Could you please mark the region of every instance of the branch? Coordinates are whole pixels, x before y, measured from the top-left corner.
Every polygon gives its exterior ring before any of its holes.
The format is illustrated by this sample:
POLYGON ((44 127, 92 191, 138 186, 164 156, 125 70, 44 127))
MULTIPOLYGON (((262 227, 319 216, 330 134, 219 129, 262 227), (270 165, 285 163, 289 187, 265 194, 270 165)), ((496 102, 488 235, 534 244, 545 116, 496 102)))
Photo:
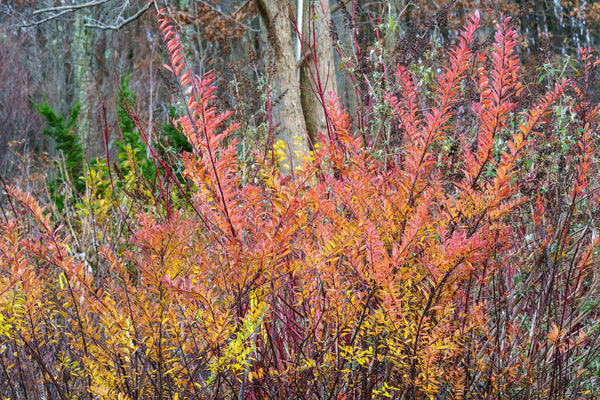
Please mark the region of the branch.
POLYGON ((87 23, 83 27, 90 28, 108 30, 120 30, 124 26, 129 23, 141 17, 150 7, 154 2, 154 0, 150 0, 149 2, 136 13, 130 17, 124 20, 120 23, 115 25, 103 25, 105 24, 99 25, 97 24, 87 23))
POLYGON ((54 14, 44 19, 25 24, 19 25, 20 28, 26 28, 28 27, 40 25, 46 22, 57 18, 64 14, 68 13, 69 12, 73 10, 64 10, 56 14, 54 14))
MULTIPOLYGON (((31 15, 37 15, 50 12, 57 12, 54 14, 41 20, 21 25, 20 28, 26 28, 32 26, 36 26, 57 18, 64 14, 75 11, 80 9, 92 7, 104 4, 108 2, 108 0, 98 0, 96 1, 92 1, 84 4, 76 5, 52 7, 34 11, 31 15)), ((96 23, 86 23, 83 27, 90 28, 108 30, 119 30, 124 26, 142 16, 150 7, 154 0, 151 0, 135 14, 117 24, 112 25, 108 25, 96 23)))
POLYGON ((109 0, 97 0, 99 1, 94 1, 87 3, 78 5, 74 5, 60 6, 48 8, 43 9, 32 12, 32 15, 37 15, 42 13, 60 11, 64 11, 68 12, 83 8, 91 7, 103 4, 109 0))

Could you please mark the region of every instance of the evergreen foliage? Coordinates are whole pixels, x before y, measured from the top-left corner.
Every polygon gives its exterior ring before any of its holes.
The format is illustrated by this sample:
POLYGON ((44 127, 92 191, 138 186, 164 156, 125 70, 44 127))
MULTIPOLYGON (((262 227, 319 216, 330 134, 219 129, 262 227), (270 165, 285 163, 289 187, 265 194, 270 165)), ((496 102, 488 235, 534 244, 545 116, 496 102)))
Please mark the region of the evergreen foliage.
POLYGON ((62 178, 58 177, 49 183, 50 193, 60 210, 64 207, 63 201, 65 196, 60 193, 60 185, 67 183, 64 178, 74 187, 77 193, 82 194, 85 190, 85 182, 82 178, 84 173, 84 157, 82 148, 77 131, 77 126, 79 114, 81 106, 78 102, 72 109, 69 117, 66 123, 64 117, 57 114, 45 98, 43 102, 33 104, 39 114, 43 116, 49 128, 43 129, 43 134, 51 137, 55 140, 56 149, 62 152, 64 159, 64 166, 67 176, 62 178))

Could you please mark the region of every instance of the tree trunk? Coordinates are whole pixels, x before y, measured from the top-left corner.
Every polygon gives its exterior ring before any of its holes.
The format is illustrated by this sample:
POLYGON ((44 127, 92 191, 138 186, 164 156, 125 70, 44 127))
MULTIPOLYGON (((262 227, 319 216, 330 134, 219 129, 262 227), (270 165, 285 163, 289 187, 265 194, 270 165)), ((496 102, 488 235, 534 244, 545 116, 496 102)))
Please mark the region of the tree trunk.
POLYGON ((90 35, 84 26, 84 17, 83 13, 75 13, 75 21, 72 38, 73 60, 73 79, 71 83, 74 87, 74 93, 75 101, 81 104, 78 125, 78 132, 84 152, 87 157, 90 150, 89 145, 89 135, 91 128, 91 122, 89 116, 89 109, 88 92, 90 84, 90 50, 93 45, 90 40, 90 35))
POLYGON ((329 0, 304 0, 305 8, 302 31, 304 39, 300 78, 300 85, 303 89, 301 93, 303 112, 309 137, 313 140, 318 132, 327 132, 327 122, 322 101, 329 97, 329 92, 337 92, 333 49, 329 31, 331 17, 330 13, 329 0))
POLYGON ((311 6, 313 13, 304 16, 307 20, 312 16, 316 17, 306 26, 311 25, 311 33, 303 36, 309 39, 311 50, 306 46, 301 54, 308 58, 299 63, 295 56, 296 33, 293 27, 297 25, 289 0, 255 0, 259 12, 267 28, 269 41, 273 49, 277 70, 277 82, 281 100, 274 111, 279 125, 275 139, 281 139, 286 145, 287 160, 282 165, 282 171, 290 173, 302 163, 303 158, 308 155, 310 150, 308 133, 313 134, 319 129, 323 130, 327 129, 323 108, 319 101, 319 96, 315 96, 311 89, 322 94, 329 90, 335 90, 335 77, 333 65, 333 48, 328 35, 329 11, 328 0, 325 0, 325 7, 317 0, 311 6), (304 79, 307 94, 301 93, 301 84, 298 69, 301 65, 313 72, 304 79), (316 58, 311 55, 316 53, 316 58))
POLYGON ((292 17, 287 0, 255 0, 259 12, 266 26, 270 43, 273 49, 277 70, 276 74, 278 87, 282 97, 274 111, 277 121, 280 125, 277 130, 276 139, 281 139, 286 145, 287 160, 282 163, 282 171, 292 173, 294 168, 301 164, 303 156, 309 153, 308 141, 302 110, 300 90, 297 79, 297 65, 294 52, 292 30, 290 23, 292 17))

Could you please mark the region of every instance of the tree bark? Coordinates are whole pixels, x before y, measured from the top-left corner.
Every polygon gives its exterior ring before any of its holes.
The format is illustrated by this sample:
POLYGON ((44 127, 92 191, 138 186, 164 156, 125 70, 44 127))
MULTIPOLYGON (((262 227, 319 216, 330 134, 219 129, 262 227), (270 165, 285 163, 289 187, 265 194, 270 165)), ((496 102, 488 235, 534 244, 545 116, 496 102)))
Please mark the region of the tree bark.
POLYGON ((328 0, 324 0, 326 5, 322 7, 319 0, 303 0, 307 2, 312 1, 311 7, 312 13, 304 16, 305 21, 314 16, 307 26, 312 25, 310 34, 305 36, 308 40, 301 55, 307 59, 296 60, 294 47, 297 42, 295 16, 289 0, 255 0, 259 12, 269 33, 268 38, 273 49, 277 70, 276 76, 279 92, 283 97, 274 111, 279 125, 276 137, 286 144, 287 162, 282 163, 282 171, 290 173, 302 163, 303 158, 308 155, 310 150, 308 134, 313 135, 320 129, 325 131, 327 127, 323 106, 320 102, 320 95, 329 90, 335 90, 335 77, 333 63, 333 48, 328 34, 329 14, 328 0), (299 77, 298 71, 300 67, 313 73, 307 72, 305 78, 299 77), (301 86, 308 88, 301 91, 301 86))
POLYGON ((337 92, 337 87, 334 63, 333 47, 329 32, 331 18, 329 0, 304 0, 305 4, 304 21, 303 25, 304 49, 301 62, 300 85, 303 89, 301 95, 304 118, 310 139, 313 140, 318 132, 327 132, 327 121, 322 101, 329 97, 329 92, 337 92))
POLYGON ((273 111, 279 125, 276 134, 276 139, 282 139, 286 146, 287 162, 282 163, 282 171, 292 173, 295 168, 301 164, 303 156, 309 153, 309 146, 302 112, 301 97, 297 79, 297 64, 294 52, 292 30, 290 23, 292 17, 287 0, 255 0, 259 12, 267 28, 269 40, 273 50, 277 69, 276 73, 278 88, 281 95, 281 100, 273 111))
POLYGON ((90 82, 90 56, 92 44, 89 33, 84 26, 84 15, 81 13, 76 13, 72 39, 73 59, 73 79, 71 83, 74 87, 74 92, 75 102, 81 103, 78 125, 78 133, 86 158, 90 150, 89 145, 89 135, 91 128, 91 122, 89 116, 89 108, 88 93, 90 82))

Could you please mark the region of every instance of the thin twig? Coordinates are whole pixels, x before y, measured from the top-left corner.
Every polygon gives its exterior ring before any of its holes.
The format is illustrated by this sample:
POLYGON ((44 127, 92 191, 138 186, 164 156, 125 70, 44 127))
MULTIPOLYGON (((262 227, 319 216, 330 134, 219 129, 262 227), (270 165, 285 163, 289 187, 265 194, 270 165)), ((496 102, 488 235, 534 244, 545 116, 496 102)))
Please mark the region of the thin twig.
MULTIPOLYGON (((20 25, 20 28, 25 28, 33 26, 37 26, 57 18, 67 13, 76 11, 84 8, 88 8, 98 6, 107 3, 109 0, 98 0, 78 5, 62 6, 52 7, 34 11, 31 15, 37 15, 45 13, 53 12, 55 13, 41 20, 20 25)), ((139 18, 147 11, 154 2, 153 0, 150 0, 140 9, 133 15, 128 18, 123 20, 119 23, 111 25, 102 24, 97 21, 84 24, 84 27, 93 29, 112 30, 120 30, 122 27, 139 18)))
POLYGON ((151 0, 143 7, 136 13, 130 17, 124 20, 120 23, 115 25, 107 25, 101 24, 103 25, 88 23, 85 24, 84 27, 89 28, 107 30, 120 30, 124 26, 133 21, 139 18, 149 9, 151 4, 155 1, 151 0))
POLYGON ((57 18, 73 10, 65 10, 63 11, 52 15, 44 19, 25 24, 19 25, 20 28, 25 28, 33 26, 37 26, 49 21, 57 18))
POLYGON ((100 0, 94 1, 88 3, 76 5, 71 5, 52 7, 34 11, 33 10, 32 15, 36 15, 48 12, 67 11, 65 12, 73 11, 84 8, 92 7, 106 3, 109 0, 100 0))

